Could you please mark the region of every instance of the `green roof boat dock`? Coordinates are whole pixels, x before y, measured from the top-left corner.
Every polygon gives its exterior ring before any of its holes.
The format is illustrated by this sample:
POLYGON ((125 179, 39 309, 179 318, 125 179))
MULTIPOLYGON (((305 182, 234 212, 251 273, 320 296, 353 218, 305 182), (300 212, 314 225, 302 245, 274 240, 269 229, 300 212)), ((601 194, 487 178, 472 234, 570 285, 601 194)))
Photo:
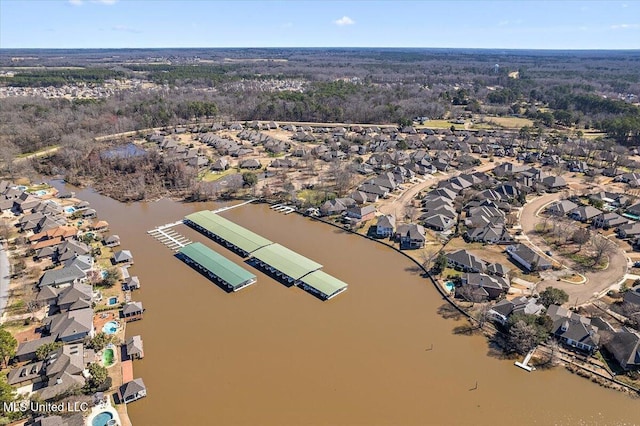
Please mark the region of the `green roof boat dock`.
MULTIPOLYGON (((347 289, 347 284, 340 280, 322 271, 322 265, 279 244, 275 243, 224 218, 211 211, 206 210, 191 214, 185 217, 184 223, 242 256, 249 259, 248 262, 258 267, 280 281, 289 286, 296 285, 324 300, 328 300, 347 289)), ((221 274, 215 265, 208 263, 208 252, 198 246, 198 254, 192 253, 191 261, 200 265, 209 276, 213 275, 219 278, 221 274)), ((201 244, 200 245, 211 252, 218 262, 220 257, 245 272, 244 270, 201 244)), ((195 250, 185 250, 194 243, 181 249, 179 253, 185 255, 184 251, 191 252, 195 250)))
POLYGON ((204 275, 221 284, 226 290, 235 292, 256 282, 256 276, 222 256, 203 244, 198 242, 194 242, 183 247, 179 250, 177 256, 185 262, 199 271, 204 275))

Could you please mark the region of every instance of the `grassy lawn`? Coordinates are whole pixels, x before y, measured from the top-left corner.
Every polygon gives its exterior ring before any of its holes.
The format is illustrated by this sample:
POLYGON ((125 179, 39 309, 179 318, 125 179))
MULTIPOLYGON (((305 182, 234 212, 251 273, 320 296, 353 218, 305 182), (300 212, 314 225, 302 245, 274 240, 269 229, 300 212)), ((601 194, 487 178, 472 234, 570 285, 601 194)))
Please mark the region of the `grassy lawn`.
POLYGON ((418 128, 438 128, 449 129, 453 124, 457 130, 464 130, 465 128, 464 124, 455 124, 447 120, 427 120, 424 125, 416 126, 418 128))
POLYGON ((330 191, 326 191, 321 189, 306 189, 298 192, 297 195, 298 198, 303 200, 305 205, 318 206, 324 202, 324 200, 332 199, 336 197, 336 194, 330 191))
POLYGON ((452 268, 446 267, 443 271, 440 276, 443 279, 447 279, 451 277, 456 277, 461 276, 465 273, 458 271, 452 268))
POLYGON ((533 121, 529 119, 516 117, 486 117, 485 120, 488 123, 492 123, 498 126, 506 128, 512 128, 519 129, 525 126, 533 127, 533 121))
POLYGON ((200 179, 205 182, 209 182, 216 181, 224 177, 238 172, 236 170, 235 168, 230 168, 226 170, 221 172, 213 171, 207 171, 202 174, 201 173, 200 179))

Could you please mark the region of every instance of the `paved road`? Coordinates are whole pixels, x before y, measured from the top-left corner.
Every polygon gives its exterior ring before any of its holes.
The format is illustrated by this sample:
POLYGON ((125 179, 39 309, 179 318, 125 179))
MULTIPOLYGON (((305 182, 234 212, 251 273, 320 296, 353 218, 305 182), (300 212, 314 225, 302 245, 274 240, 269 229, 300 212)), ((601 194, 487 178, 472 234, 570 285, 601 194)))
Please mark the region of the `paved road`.
POLYGON ((8 301, 9 293, 9 279, 10 275, 9 268, 9 261, 7 252, 0 243, 0 318, 1 318, 8 301))
MULTIPOLYGON (((547 286, 551 286, 562 289, 569 295, 569 304, 584 304, 596 298, 598 294, 610 288, 611 286, 620 282, 626 273, 627 269, 627 258, 624 251, 619 248, 609 256, 609 266, 605 270, 594 272, 589 272, 584 274, 587 279, 587 283, 580 285, 572 284, 554 280, 544 280, 538 283, 537 288, 538 292, 544 290, 547 286)), ((544 206, 562 197, 562 193, 553 193, 544 195, 525 205, 522 211, 520 219, 523 232, 528 236, 530 242, 539 249, 539 253, 550 249, 544 242, 544 241, 533 232, 536 224, 541 220, 535 214, 544 206)), ((614 238, 612 242, 616 242, 614 238)))
MULTIPOLYGON (((439 182, 440 181, 448 179, 458 174, 446 174, 439 173, 439 174, 427 176, 425 181, 414 185, 399 195, 398 197, 385 200, 378 206, 378 210, 384 214, 392 214, 397 215, 397 218, 403 219, 405 216, 405 208, 410 201, 421 191, 439 182)), ((488 162, 473 169, 474 172, 485 172, 494 168, 497 164, 488 162)))

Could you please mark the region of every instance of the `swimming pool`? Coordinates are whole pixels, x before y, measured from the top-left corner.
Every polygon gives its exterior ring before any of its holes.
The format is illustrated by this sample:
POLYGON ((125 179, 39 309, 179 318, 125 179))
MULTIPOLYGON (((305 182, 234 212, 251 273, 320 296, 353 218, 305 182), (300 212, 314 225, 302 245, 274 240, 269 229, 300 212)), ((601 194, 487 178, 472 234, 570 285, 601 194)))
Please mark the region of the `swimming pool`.
POLYGON ((108 422, 113 419, 113 415, 109 412, 104 411, 98 414, 92 421, 92 426, 106 426, 111 423, 108 422))
POLYGON ((39 191, 35 191, 34 194, 38 196, 43 196, 47 194, 48 192, 45 190, 37 190, 39 191))
POLYGON ((68 214, 72 214, 77 210, 74 207, 70 206, 64 208, 64 212, 68 214))
POLYGON ((109 321, 103 326, 102 331, 106 334, 113 334, 117 332, 119 328, 119 326, 118 322, 114 321, 109 321))
POLYGON ((454 283, 450 281, 446 281, 445 284, 446 289, 450 292, 453 292, 455 289, 455 285, 454 283))
POLYGON ((110 297, 108 300, 108 305, 114 305, 118 303, 118 298, 116 297, 110 297))

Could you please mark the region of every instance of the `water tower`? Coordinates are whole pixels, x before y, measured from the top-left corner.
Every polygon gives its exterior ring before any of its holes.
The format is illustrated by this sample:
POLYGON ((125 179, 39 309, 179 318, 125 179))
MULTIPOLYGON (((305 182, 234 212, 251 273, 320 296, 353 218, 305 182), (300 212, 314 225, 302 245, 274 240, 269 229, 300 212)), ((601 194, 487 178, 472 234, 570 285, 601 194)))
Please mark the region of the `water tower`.
POLYGON ((495 64, 494 67, 494 74, 498 74, 499 72, 500 67, 499 64, 495 64))

